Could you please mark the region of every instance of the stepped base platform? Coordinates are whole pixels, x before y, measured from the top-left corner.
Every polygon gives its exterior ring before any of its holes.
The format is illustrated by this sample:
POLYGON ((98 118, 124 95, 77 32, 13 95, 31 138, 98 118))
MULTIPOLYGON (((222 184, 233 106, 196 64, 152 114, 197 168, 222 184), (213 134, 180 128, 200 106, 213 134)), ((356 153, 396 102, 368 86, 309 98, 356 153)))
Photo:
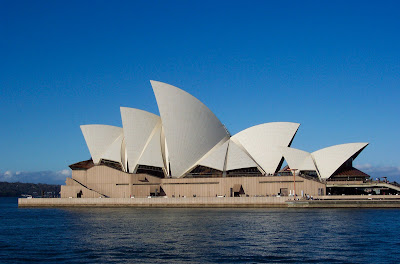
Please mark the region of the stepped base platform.
POLYGON ((26 198, 18 198, 18 207, 134 207, 185 208, 400 208, 400 196, 396 195, 377 195, 373 196, 357 195, 353 196, 326 196, 314 197, 314 200, 306 200, 302 199, 295 201, 289 197, 201 197, 179 198, 162 198, 164 197, 150 198, 34 198, 30 199, 26 198))

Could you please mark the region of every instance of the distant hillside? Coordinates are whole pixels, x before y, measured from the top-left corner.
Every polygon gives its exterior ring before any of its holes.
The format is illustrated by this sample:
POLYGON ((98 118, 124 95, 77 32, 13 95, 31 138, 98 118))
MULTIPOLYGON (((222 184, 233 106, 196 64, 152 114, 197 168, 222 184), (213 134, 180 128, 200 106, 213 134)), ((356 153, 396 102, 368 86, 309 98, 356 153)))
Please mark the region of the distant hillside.
POLYGON ((20 197, 22 194, 31 195, 34 197, 59 197, 60 185, 37 184, 31 183, 22 183, 18 182, 14 183, 4 182, 0 182, 0 197, 20 197))

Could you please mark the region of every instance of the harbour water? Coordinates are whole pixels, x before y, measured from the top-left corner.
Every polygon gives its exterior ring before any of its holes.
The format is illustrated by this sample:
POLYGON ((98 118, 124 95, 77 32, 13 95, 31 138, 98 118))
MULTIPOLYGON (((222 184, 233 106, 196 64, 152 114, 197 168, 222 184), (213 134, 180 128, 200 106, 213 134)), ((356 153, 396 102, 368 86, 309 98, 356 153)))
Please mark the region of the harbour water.
POLYGON ((400 209, 322 209, 266 208, 251 209, 149 208, 17 208, 17 198, 0 198, 0 263, 184 263, 352 263, 400 263, 400 209))

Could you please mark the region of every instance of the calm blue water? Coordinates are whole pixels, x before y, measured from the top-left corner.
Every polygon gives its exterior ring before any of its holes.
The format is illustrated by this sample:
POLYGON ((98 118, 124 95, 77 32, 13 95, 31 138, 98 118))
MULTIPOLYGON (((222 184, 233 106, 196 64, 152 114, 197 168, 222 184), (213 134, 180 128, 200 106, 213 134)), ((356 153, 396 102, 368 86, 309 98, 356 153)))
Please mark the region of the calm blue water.
POLYGON ((400 263, 400 210, 396 209, 208 209, 166 209, 98 208, 42 209, 18 209, 16 198, 0 198, 0 263, 50 262, 57 263, 242 263, 400 263))

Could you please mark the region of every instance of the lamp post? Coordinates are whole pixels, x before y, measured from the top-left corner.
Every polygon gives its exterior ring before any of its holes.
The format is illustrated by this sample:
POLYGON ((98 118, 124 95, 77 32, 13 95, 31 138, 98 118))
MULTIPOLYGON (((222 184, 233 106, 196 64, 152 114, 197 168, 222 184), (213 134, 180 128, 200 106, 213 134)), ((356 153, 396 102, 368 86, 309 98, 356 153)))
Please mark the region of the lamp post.
POLYGON ((296 187, 295 183, 296 185, 295 176, 295 171, 299 170, 297 169, 289 169, 292 171, 293 175, 294 191, 293 189, 294 200, 296 200, 296 192, 295 189, 296 191, 296 187))

